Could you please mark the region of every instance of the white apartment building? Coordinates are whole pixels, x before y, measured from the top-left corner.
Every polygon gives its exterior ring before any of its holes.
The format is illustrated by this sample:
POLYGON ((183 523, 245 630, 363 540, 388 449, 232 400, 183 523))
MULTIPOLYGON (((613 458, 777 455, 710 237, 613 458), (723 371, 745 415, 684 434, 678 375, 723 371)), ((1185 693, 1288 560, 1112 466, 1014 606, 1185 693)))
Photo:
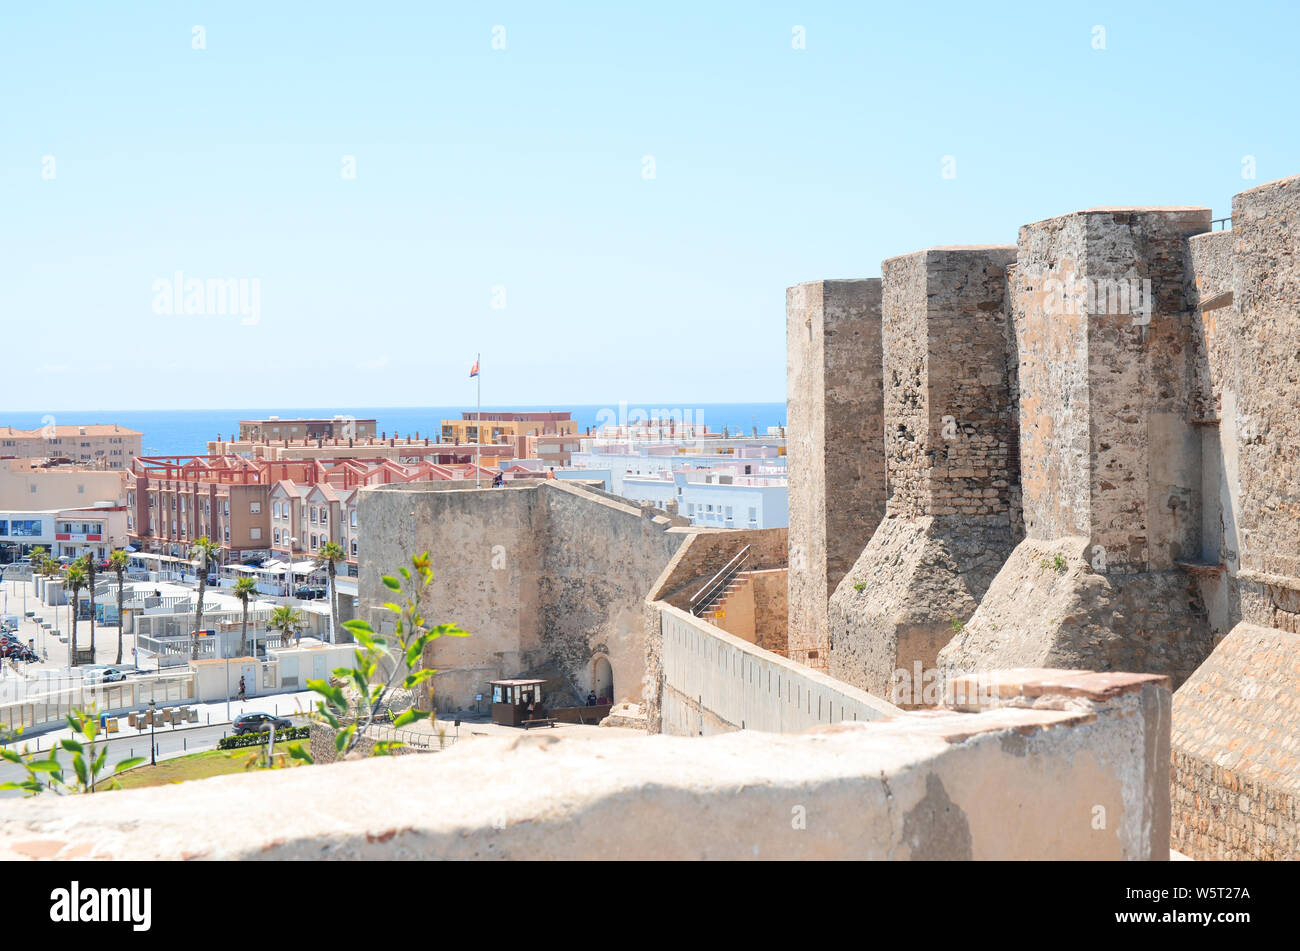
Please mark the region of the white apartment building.
POLYGON ((694 525, 730 529, 748 529, 786 527, 789 520, 787 482, 784 476, 742 476, 705 470, 678 471, 667 477, 660 475, 624 475, 622 496, 638 502, 665 508, 675 502, 677 514, 689 518, 694 525))

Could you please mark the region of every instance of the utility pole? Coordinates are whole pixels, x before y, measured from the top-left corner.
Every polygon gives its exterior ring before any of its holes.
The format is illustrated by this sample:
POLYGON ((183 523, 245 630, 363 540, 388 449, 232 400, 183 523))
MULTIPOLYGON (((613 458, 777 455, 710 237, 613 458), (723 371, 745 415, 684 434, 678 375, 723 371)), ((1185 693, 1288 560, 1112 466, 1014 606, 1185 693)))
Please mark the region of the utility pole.
POLYGON ((482 437, 481 426, 481 353, 476 355, 475 365, 477 386, 477 412, 476 445, 475 463, 476 473, 476 489, 480 487, 480 473, 479 469, 482 437))

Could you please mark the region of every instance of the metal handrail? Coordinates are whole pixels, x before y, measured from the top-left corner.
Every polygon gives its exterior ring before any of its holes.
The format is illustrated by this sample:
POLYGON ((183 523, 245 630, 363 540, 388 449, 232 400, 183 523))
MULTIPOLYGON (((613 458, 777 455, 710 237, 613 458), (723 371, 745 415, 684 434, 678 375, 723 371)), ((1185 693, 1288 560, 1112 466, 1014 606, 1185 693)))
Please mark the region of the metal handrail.
POLYGON ((701 612, 707 609, 718 592, 724 589, 741 569, 750 550, 750 546, 746 545, 715 574, 688 602, 691 606, 691 613, 699 617, 701 612))
POLYGON ((1232 217, 1222 218, 1212 219, 1212 230, 1220 230, 1231 230, 1232 217))

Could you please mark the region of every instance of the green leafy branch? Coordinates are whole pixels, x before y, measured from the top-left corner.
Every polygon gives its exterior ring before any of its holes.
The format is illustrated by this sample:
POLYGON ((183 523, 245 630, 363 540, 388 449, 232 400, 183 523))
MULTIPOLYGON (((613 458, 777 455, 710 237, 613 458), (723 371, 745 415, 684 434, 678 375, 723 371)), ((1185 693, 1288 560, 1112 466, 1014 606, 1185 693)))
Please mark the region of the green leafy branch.
MULTIPOLYGON (((29 795, 37 795, 51 788, 59 795, 93 793, 105 768, 108 745, 97 746, 95 740, 101 728, 93 707, 89 714, 73 709, 66 718, 74 737, 58 740, 45 756, 27 751, 20 752, 0 747, 0 758, 24 767, 28 777, 21 781, 0 783, 0 790, 23 790, 29 795), (72 775, 65 778, 64 766, 58 756, 62 753, 72 753, 71 763, 72 775)), ((118 762, 113 768, 112 775, 144 763, 143 757, 134 757, 118 762)), ((109 788, 118 788, 114 781, 109 788)))
MULTIPOLYGON (((397 686, 416 693, 437 671, 420 667, 425 649, 430 642, 443 636, 464 637, 470 634, 455 624, 429 625, 420 606, 421 591, 434 581, 428 551, 411 559, 411 569, 399 568, 400 577, 385 575, 381 579, 385 587, 399 596, 398 600, 385 602, 383 608, 396 616, 394 641, 375 632, 369 622, 362 619, 350 620, 344 624, 359 645, 354 654, 354 666, 334 669, 334 677, 354 688, 359 696, 355 709, 351 708, 343 687, 325 680, 308 680, 307 687, 323 697, 317 704, 318 715, 335 730, 335 748, 341 758, 352 751, 383 709, 386 700, 397 686), (395 660, 388 675, 383 670, 385 659, 395 660)), ((392 720, 393 727, 399 728, 429 717, 431 712, 411 708, 392 720)), ((384 755, 403 745, 399 740, 376 742, 373 755, 384 755)), ((290 754, 311 763, 311 756, 300 748, 290 748, 290 754)))

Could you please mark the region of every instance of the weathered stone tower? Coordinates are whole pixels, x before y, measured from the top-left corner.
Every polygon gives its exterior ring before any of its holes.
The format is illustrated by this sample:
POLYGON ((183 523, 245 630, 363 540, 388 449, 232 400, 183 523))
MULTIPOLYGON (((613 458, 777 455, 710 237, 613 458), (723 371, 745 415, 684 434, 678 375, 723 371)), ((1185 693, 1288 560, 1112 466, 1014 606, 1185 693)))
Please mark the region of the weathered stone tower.
POLYGON ((1210 229, 1210 210, 1202 208, 1142 209, 1093 209, 1022 227, 1012 296, 1019 361, 1021 472, 1026 535, 967 624, 940 656, 948 672, 1027 666, 1154 672, 1171 675, 1178 685, 1206 658, 1211 646, 1205 610, 1193 569, 1201 555, 1201 448, 1196 416, 1194 306, 1189 237, 1210 229))
POLYGON ((787 289, 787 460, 789 496, 788 645, 791 658, 815 666, 824 666, 828 640, 827 607, 829 597, 867 543, 885 511, 884 430, 882 415, 881 279, 806 282, 787 289))
POLYGON ((1203 236, 1194 242, 1194 262, 1201 330, 1204 421, 1205 549, 1213 563, 1199 575, 1214 627, 1232 623, 1230 632, 1175 694, 1173 709, 1173 844, 1194 858, 1295 859, 1300 857, 1300 179, 1299 175, 1254 188, 1234 197, 1231 230, 1203 236))
POLYGON ((933 668, 938 652, 970 615, 1018 539, 1016 437, 1017 417, 1006 305, 1007 267, 1015 258, 1015 246, 935 248, 891 259, 882 264, 883 302, 884 417, 889 497, 884 518, 852 569, 836 588, 829 607, 830 674, 901 704, 921 703, 921 683, 903 685, 905 692, 890 690, 897 669, 933 668))
MULTIPOLYGON (((1015 248, 936 249, 885 261, 882 271, 883 406, 888 499, 883 519, 827 607, 831 674, 899 703, 928 702, 915 673, 937 664, 943 676, 1024 666, 1152 672, 1173 677, 1173 845, 1195 858, 1300 858, 1300 482, 1300 180, 1298 175, 1236 195, 1230 229, 1215 232, 1206 208, 1096 208, 1024 226, 1015 248)), ((827 546, 844 517, 826 488, 814 504, 792 474, 791 535, 805 505, 818 504, 827 546)), ((823 447, 835 424, 824 411, 821 434, 811 413, 795 410, 792 396, 790 441, 823 447)), ((803 363, 791 334, 791 372, 803 363)))

